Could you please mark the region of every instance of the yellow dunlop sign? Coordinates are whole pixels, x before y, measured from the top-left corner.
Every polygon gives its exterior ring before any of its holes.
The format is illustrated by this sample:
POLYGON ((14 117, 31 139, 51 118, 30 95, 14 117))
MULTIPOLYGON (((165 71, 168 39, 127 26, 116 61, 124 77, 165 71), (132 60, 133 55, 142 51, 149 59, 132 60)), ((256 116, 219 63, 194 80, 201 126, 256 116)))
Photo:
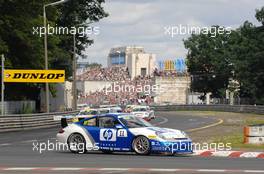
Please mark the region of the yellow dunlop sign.
POLYGON ((4 70, 4 82, 17 82, 36 83, 47 83, 45 82, 52 83, 61 83, 65 81, 65 71, 63 70, 12 70, 14 69, 10 70, 10 69, 8 70, 4 70))

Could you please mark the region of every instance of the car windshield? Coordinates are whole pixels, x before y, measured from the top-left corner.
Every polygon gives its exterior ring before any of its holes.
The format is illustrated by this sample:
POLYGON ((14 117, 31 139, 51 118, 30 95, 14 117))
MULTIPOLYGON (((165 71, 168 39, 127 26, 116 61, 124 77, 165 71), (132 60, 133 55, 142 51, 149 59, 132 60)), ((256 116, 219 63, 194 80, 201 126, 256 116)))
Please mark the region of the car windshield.
POLYGON ((126 127, 131 128, 149 127, 154 127, 151 124, 144 120, 140 118, 136 117, 132 115, 123 115, 118 117, 119 119, 126 127))
POLYGON ((134 108, 133 110, 134 112, 143 111, 147 111, 147 108, 134 108))
POLYGON ((110 110, 108 109, 101 109, 100 112, 100 114, 105 114, 110 112, 110 110))
POLYGON ((79 115, 96 115, 98 112, 95 110, 91 110, 87 111, 83 111, 79 112, 78 116, 79 115))

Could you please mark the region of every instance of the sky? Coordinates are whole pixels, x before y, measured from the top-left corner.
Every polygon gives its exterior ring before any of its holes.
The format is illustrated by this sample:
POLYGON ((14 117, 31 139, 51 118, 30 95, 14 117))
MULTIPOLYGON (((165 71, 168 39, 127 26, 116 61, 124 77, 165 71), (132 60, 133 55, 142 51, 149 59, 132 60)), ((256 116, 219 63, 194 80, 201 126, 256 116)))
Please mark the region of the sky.
POLYGON ((172 37, 165 32, 165 28, 182 25, 182 26, 209 27, 213 25, 217 25, 227 27, 234 29, 242 25, 244 21, 248 20, 256 25, 260 25, 255 18, 255 10, 264 6, 264 0, 106 0, 106 2, 103 6, 105 11, 110 15, 91 26, 99 27, 100 34, 96 35, 91 35, 91 38, 94 39, 94 44, 86 49, 84 53, 87 57, 85 61, 101 63, 106 67, 107 56, 111 48, 121 46, 143 46, 146 52, 156 54, 156 61, 168 59, 185 58, 188 51, 184 48, 183 39, 187 39, 190 35, 175 35, 172 37))

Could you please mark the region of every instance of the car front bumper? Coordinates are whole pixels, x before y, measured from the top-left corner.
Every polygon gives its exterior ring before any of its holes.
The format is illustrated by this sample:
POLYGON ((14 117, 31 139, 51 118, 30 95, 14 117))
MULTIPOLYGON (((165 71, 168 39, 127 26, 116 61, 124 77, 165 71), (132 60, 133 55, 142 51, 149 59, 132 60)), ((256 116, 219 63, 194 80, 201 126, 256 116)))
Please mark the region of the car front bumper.
POLYGON ((60 143, 68 144, 67 143, 67 139, 65 135, 64 134, 58 133, 56 136, 56 140, 60 143))
POLYGON ((154 152, 164 153, 179 154, 189 154, 193 153, 192 142, 191 140, 184 140, 169 142, 163 142, 155 140, 152 140, 150 141, 151 145, 151 151, 154 152))

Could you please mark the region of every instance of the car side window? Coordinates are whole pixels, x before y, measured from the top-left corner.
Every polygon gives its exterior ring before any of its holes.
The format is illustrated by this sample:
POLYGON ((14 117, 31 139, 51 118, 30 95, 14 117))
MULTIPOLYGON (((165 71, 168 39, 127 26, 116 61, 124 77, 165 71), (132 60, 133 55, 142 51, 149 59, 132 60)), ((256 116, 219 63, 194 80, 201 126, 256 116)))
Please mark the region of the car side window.
POLYGON ((111 117, 99 117, 98 120, 99 118, 98 125, 99 123, 99 127, 104 128, 115 128, 115 125, 119 123, 118 122, 115 118, 111 117))
POLYGON ((83 123, 84 126, 96 126, 96 118, 90 118, 92 119, 85 120, 83 123))
POLYGON ((99 112, 96 111, 91 111, 91 115, 95 115, 99 112))

